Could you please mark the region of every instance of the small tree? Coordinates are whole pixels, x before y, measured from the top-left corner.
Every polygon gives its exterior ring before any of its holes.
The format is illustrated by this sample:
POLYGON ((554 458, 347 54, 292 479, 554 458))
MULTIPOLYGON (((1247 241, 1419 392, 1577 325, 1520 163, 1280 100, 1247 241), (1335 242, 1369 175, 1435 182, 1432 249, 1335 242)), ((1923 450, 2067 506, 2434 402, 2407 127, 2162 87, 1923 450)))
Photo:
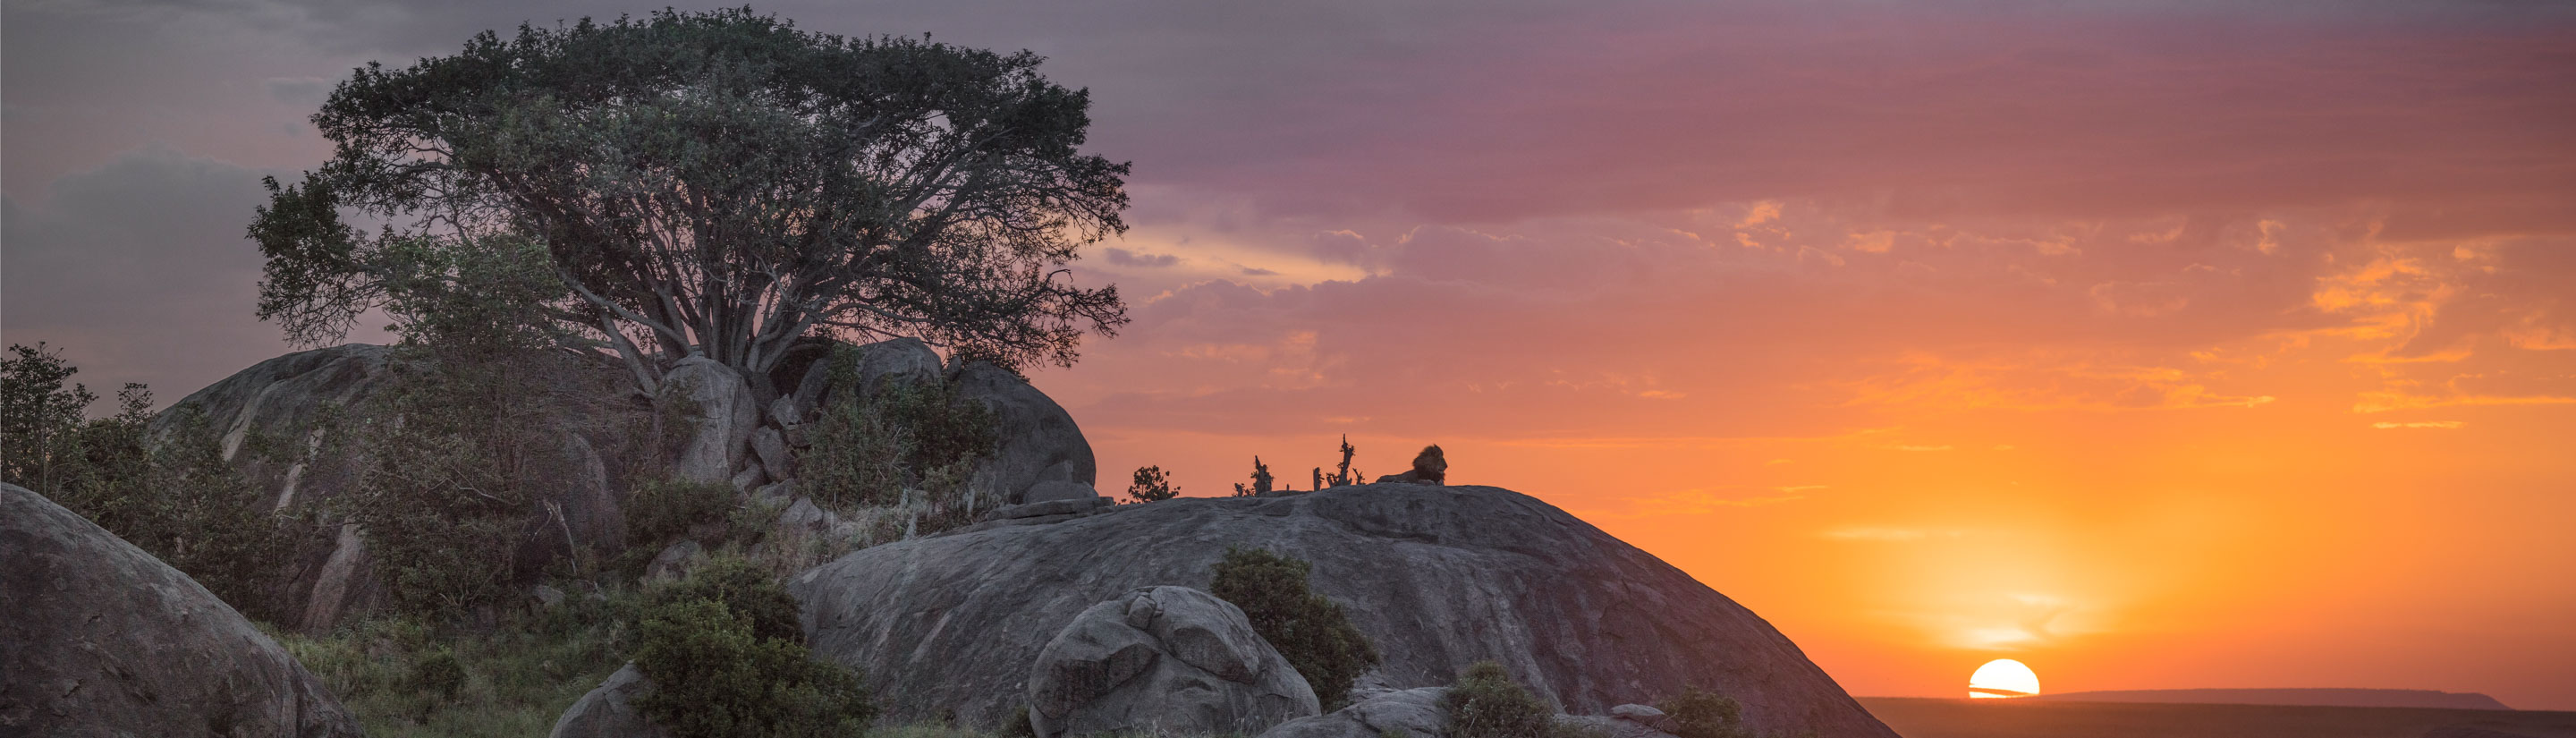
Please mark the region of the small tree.
POLYGON ((64 450, 64 441, 81 426, 81 411, 98 398, 81 383, 64 384, 79 371, 62 359, 58 350, 51 350, 41 341, 34 347, 12 344, 8 349, 10 356, 0 360, 0 480, 44 493, 53 487, 53 459, 64 450))
POLYGON ((1441 705, 1450 719, 1450 738, 1571 738, 1570 731, 1559 726, 1554 719, 1555 711, 1545 702, 1511 679, 1502 666, 1494 661, 1481 661, 1470 666, 1441 698, 1441 705))
POLYGON ((1255 631, 1280 652, 1309 684, 1327 711, 1338 709, 1346 700, 1353 681, 1382 660, 1374 645, 1352 625, 1339 604, 1309 590, 1311 563, 1260 549, 1229 548, 1218 563, 1209 592, 1243 610, 1255 631))
POLYGON ((1361 478, 1360 473, 1353 469, 1352 462, 1355 455, 1355 448, 1349 443, 1346 434, 1342 436, 1339 450, 1341 458, 1336 471, 1333 475, 1323 477, 1317 489, 1358 484, 1357 480, 1361 478))
POLYGON ((1080 152, 1089 125, 1087 93, 1048 82, 1034 53, 1001 54, 905 38, 852 39, 797 30, 790 22, 737 9, 698 13, 663 10, 640 20, 520 28, 512 38, 481 32, 458 53, 397 69, 371 63, 338 85, 312 121, 337 153, 294 185, 268 181, 271 199, 248 229, 267 259, 259 312, 301 344, 333 340, 374 307, 406 322, 405 295, 453 288, 442 274, 405 268, 502 237, 535 243, 554 289, 536 303, 559 346, 616 352, 648 395, 658 389, 662 358, 703 354, 754 378, 765 376, 809 330, 912 335, 1011 367, 1041 361, 1070 365, 1082 332, 1110 333, 1127 319, 1115 289, 1073 286, 1064 267, 1082 246, 1122 232, 1127 165, 1080 152), (371 234, 342 220, 344 208, 385 225, 371 234))
POLYGON ((1681 738, 1756 738, 1755 732, 1742 724, 1741 705, 1733 698, 1693 686, 1656 704, 1671 719, 1670 732, 1681 738))
POLYGON ((1133 501, 1138 503, 1153 502, 1171 499, 1178 495, 1178 489, 1170 483, 1167 473, 1158 466, 1145 466, 1136 470, 1127 493, 1133 501))
POLYGON ((1257 455, 1254 459, 1254 470, 1251 476, 1252 485, 1248 487, 1240 483, 1234 484, 1235 496, 1256 496, 1269 493, 1273 490, 1274 477, 1257 455))

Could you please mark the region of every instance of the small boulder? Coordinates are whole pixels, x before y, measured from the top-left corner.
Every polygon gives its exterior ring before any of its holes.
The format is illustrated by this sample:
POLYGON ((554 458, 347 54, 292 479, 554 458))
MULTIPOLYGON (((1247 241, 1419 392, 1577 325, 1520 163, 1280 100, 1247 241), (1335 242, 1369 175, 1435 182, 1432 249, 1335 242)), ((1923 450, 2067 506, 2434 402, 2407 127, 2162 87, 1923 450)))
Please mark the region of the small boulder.
POLYGON ((1440 703, 1447 687, 1425 687, 1376 694, 1331 713, 1282 723, 1260 734, 1258 738, 1441 738, 1448 732, 1450 720, 1440 703))
POLYGON ((1613 707, 1608 715, 1613 718, 1634 722, 1656 730, 1669 730, 1671 726, 1671 719, 1666 713, 1653 706, 1631 703, 1613 707))
POLYGON ((1239 608, 1202 591, 1177 586, 1143 587, 1085 610, 1041 650, 1028 679, 1030 720, 1038 738, 1138 732, 1190 735, 1259 732, 1289 720, 1316 715, 1320 707, 1309 685, 1251 626, 1239 608))
POLYGON ((532 597, 538 601, 542 606, 550 608, 560 605, 566 597, 565 593, 560 589, 547 585, 540 584, 533 587, 531 591, 532 597))
POLYGON ((652 685, 631 662, 614 673, 598 687, 582 696, 562 715, 549 734, 549 738, 664 738, 668 732, 648 721, 632 706, 632 700, 652 685))
POLYGON ((704 482, 728 481, 741 466, 749 439, 758 423, 760 410, 748 386, 737 371, 706 357, 692 357, 679 361, 664 376, 661 403, 677 411, 688 432, 674 459, 673 470, 682 478, 704 482))
MULTIPOLYGON (((934 383, 941 380, 941 359, 929 346, 918 338, 907 337, 856 346, 855 387, 864 396, 893 385, 934 383)), ((807 371, 792 396, 801 415, 809 417, 834 400, 829 384, 833 358, 815 361, 807 371)))
POLYGON ((696 540, 683 540, 667 547, 648 564, 645 575, 645 581, 668 581, 680 579, 704 557, 703 547, 696 540))
POLYGON ((751 436, 752 448, 770 479, 788 479, 794 476, 793 459, 783 435, 777 428, 762 427, 751 436))

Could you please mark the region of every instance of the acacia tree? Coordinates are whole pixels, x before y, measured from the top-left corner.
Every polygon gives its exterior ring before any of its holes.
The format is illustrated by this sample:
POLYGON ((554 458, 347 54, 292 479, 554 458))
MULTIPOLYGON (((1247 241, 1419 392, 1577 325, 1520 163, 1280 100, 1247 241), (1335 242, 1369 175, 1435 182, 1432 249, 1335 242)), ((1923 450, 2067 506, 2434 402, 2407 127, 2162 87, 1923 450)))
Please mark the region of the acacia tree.
POLYGON ((259 312, 302 344, 333 341, 374 308, 405 322, 406 295, 457 289, 423 254, 493 252, 486 240, 535 242, 562 288, 539 306, 561 346, 616 351, 649 393, 667 359, 700 354, 758 378, 778 363, 796 337, 815 332, 914 336, 1014 368, 1041 361, 1070 365, 1085 330, 1109 335, 1127 319, 1115 289, 1074 286, 1065 268, 1081 247, 1123 231, 1125 165, 1080 152, 1089 123, 1087 91, 1062 88, 1038 74, 1039 56, 988 52, 909 38, 852 39, 797 30, 792 23, 742 9, 521 29, 513 39, 480 33, 456 56, 427 58, 404 70, 370 63, 338 86, 312 121, 337 146, 334 157, 293 185, 268 181, 271 199, 248 230, 268 259, 259 312))

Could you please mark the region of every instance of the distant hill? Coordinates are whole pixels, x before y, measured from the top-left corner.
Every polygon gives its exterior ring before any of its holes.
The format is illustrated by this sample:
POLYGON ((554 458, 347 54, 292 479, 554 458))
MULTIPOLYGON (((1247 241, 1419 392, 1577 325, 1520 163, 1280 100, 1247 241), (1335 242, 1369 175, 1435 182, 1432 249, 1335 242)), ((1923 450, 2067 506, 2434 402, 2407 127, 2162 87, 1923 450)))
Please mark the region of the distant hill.
POLYGON ((2207 704, 2287 705, 2357 707, 2391 707, 2496 710, 2513 709, 2489 696, 2479 693, 2455 693, 2430 690, 2336 688, 2290 688, 2286 689, 2191 689, 2094 691, 2045 694, 2021 699, 2053 701, 2207 704))

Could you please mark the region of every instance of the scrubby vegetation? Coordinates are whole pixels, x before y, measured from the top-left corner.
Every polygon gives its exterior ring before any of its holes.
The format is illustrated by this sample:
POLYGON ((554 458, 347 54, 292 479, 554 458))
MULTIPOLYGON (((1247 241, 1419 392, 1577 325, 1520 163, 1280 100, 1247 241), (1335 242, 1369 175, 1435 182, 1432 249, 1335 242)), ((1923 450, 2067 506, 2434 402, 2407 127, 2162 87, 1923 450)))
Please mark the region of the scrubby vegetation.
POLYGON ((1680 694, 1664 699, 1655 706, 1671 719, 1671 732, 1682 738, 1756 738, 1755 733, 1741 724, 1741 705, 1732 698, 1691 686, 1680 694))
POLYGON ((1147 466, 1136 469, 1127 493, 1133 503, 1153 502, 1171 499, 1177 496, 1179 491, 1171 482, 1167 473, 1158 466, 1147 466))
POLYGON ((390 614, 356 621, 331 632, 312 636, 274 630, 270 634, 320 679, 360 720, 367 735, 376 738, 545 735, 567 707, 624 663, 634 643, 637 596, 632 590, 610 589, 594 597, 576 593, 554 606, 512 607, 495 628, 473 628, 417 617, 390 614))
POLYGON ((743 735, 794 737, 850 735, 863 731, 875 712, 855 673, 812 659, 796 621, 795 602, 775 581, 744 562, 719 560, 702 567, 680 583, 649 594, 634 663, 654 685, 635 700, 642 715, 681 738, 714 738, 743 735))
POLYGON ((1513 680, 1501 665, 1493 661, 1480 661, 1468 667, 1442 697, 1441 705, 1450 720, 1449 738, 1580 738, 1555 721, 1556 709, 1513 680))
POLYGON ((1352 682, 1382 660, 1374 645, 1352 625, 1339 604, 1309 589, 1310 562, 1259 549, 1229 548, 1217 565, 1209 592, 1243 610, 1255 631, 1279 651, 1309 684, 1328 712, 1345 704, 1352 682))
MULTIPOLYGON (((187 574, 221 598, 255 616, 267 615, 268 589, 277 583, 276 562, 292 557, 299 541, 308 537, 315 525, 309 516, 275 514, 262 505, 263 495, 224 456, 220 437, 197 415, 175 417, 165 438, 150 436, 152 394, 142 385, 130 384, 118 393, 119 412, 100 419, 84 419, 82 412, 98 398, 83 385, 67 381, 79 371, 41 344, 34 348, 13 344, 0 364, 0 480, 26 487, 87 518, 187 574)), ((263 453, 272 444, 245 442, 244 453, 263 453)))
POLYGON ((823 505, 844 511, 873 506, 903 508, 909 512, 907 526, 937 530, 969 522, 974 512, 998 505, 987 490, 973 489, 970 483, 979 460, 991 452, 999 440, 998 422, 992 410, 978 402, 960 400, 948 382, 915 383, 891 382, 876 388, 862 387, 857 347, 836 345, 827 372, 830 388, 819 420, 809 426, 812 445, 799 455, 803 492, 823 505))

